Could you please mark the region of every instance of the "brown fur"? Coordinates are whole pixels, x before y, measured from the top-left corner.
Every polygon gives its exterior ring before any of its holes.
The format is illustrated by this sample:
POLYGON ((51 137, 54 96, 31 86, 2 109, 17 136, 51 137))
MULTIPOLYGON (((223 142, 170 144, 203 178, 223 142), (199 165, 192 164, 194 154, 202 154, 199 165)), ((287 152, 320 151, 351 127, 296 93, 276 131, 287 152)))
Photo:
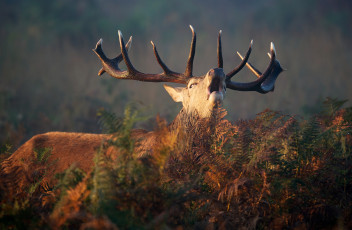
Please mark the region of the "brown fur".
POLYGON ((97 134, 76 133, 56 132, 48 132, 50 133, 40 134, 33 137, 23 145, 20 148, 1 164, 0 169, 1 183, 5 188, 7 190, 14 190, 11 192, 19 193, 29 185, 35 182, 39 178, 43 178, 42 182, 52 183, 55 178, 55 174, 62 172, 67 169, 70 165, 75 164, 84 171, 88 172, 91 170, 93 163, 93 158, 96 151, 102 143, 107 137, 107 135, 97 134), (41 151, 45 149, 50 155, 45 163, 38 162, 35 155, 35 151, 41 151))
MULTIPOLYGON (((47 132, 49 133, 40 134, 33 137, 24 144, 7 159, 2 162, 0 166, 0 189, 15 194, 19 194, 31 184, 35 183, 40 179, 41 184, 47 183, 51 185, 55 183, 55 175, 63 172, 73 164, 87 173, 90 173, 94 164, 93 161, 95 154, 104 142, 112 138, 112 135, 102 134, 75 133, 63 132, 47 132), (48 159, 44 162, 40 162, 35 155, 36 151, 48 151, 48 159)), ((149 152, 148 146, 152 146, 152 142, 156 142, 153 137, 153 132, 148 132, 144 130, 138 129, 131 132, 131 137, 137 141, 136 151, 141 152, 149 152)), ((108 150, 109 154, 117 153, 111 146, 108 150)))

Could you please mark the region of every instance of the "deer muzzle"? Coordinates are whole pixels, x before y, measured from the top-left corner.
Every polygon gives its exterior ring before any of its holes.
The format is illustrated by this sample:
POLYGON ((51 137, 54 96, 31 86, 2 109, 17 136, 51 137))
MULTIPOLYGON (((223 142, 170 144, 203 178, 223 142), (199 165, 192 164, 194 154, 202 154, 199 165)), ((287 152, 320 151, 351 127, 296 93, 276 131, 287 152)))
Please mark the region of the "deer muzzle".
POLYGON ((207 90, 207 100, 209 100, 215 102, 222 102, 223 99, 226 92, 225 82, 225 78, 226 76, 222 68, 214 68, 216 69, 211 69, 207 74, 206 78, 207 78, 208 85, 207 90))

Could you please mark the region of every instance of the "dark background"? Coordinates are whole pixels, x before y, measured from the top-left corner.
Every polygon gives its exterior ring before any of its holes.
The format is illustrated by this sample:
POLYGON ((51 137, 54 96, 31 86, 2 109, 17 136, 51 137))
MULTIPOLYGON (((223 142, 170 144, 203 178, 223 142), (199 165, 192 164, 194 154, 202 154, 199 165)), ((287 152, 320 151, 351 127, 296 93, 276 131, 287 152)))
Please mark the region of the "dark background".
MULTIPOLYGON (((126 40, 132 35, 134 40, 129 54, 133 63, 142 72, 156 73, 161 71, 153 54, 150 40, 154 41, 162 57, 171 69, 183 73, 192 35, 187 25, 192 24, 198 36, 194 70, 194 75, 203 75, 211 68, 216 67, 216 42, 218 31, 223 29, 223 47, 225 72, 229 71, 240 62, 236 54, 237 50, 244 54, 251 39, 255 41, 250 61, 263 71, 269 63, 268 54, 270 41, 274 41, 280 63, 289 70, 281 74, 276 84, 275 92, 263 95, 257 93, 228 91, 225 101, 230 120, 251 118, 266 108, 303 116, 317 109, 319 102, 328 97, 351 100, 352 70, 352 33, 351 29, 352 15, 352 1, 346 0, 237 0, 233 1, 225 0, 212 1, 208 0, 183 1, 177 0, 157 0, 153 1, 71 0, 50 1, 44 0, 2 0, 0 5, 0 144, 8 142, 15 146, 35 134, 54 130, 61 131, 100 132, 97 122, 97 110, 102 107, 121 116, 126 105, 131 102, 138 102, 148 107, 147 114, 154 118, 158 112, 170 122, 182 106, 174 103, 164 90, 161 83, 147 83, 112 79, 105 73, 102 78, 96 76, 101 64, 92 50, 100 37, 104 39, 103 49, 110 58, 119 52, 117 30, 121 30, 126 40)), ((250 81, 256 78, 245 68, 238 76, 238 81, 250 81)))

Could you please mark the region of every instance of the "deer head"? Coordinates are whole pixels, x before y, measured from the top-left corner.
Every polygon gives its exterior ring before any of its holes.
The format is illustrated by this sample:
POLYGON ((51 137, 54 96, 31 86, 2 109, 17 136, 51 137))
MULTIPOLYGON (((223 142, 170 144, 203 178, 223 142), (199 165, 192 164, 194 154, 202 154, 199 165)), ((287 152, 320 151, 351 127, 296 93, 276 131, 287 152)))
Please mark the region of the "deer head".
POLYGON ((242 91, 255 91, 264 94, 274 90, 274 85, 278 76, 283 70, 279 62, 276 58, 275 46, 271 42, 270 53, 270 62, 263 74, 247 61, 251 52, 253 41, 252 40, 244 58, 239 52, 238 54, 242 60, 239 65, 227 74, 224 73, 221 43, 221 31, 219 32, 217 53, 218 55, 218 67, 210 69, 204 76, 193 76, 192 72, 195 53, 196 39, 196 35, 192 26, 190 26, 192 33, 192 39, 189 56, 184 73, 178 73, 171 70, 167 67, 161 59, 153 42, 151 42, 157 61, 163 70, 161 74, 151 74, 139 72, 132 64, 127 53, 132 41, 132 36, 125 45, 122 34, 118 30, 121 54, 112 59, 106 57, 101 47, 102 39, 99 40, 94 51, 98 56, 103 64, 98 74, 99 76, 106 72, 111 76, 118 79, 127 79, 151 82, 169 82, 185 84, 187 87, 174 87, 163 85, 175 102, 182 102, 184 111, 189 114, 194 113, 198 114, 200 118, 209 117, 217 106, 221 104, 224 98, 227 89, 242 91), (258 77, 255 81, 244 83, 235 82, 230 79, 241 70, 245 65, 258 77), (123 60, 128 68, 125 71, 121 70, 118 65, 123 60))

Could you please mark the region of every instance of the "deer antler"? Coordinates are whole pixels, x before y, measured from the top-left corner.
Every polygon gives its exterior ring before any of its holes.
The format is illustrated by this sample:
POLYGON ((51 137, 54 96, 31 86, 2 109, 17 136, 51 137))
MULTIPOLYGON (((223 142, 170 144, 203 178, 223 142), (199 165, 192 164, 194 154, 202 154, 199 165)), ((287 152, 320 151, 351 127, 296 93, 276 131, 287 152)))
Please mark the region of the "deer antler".
MULTIPOLYGON (((103 51, 101 46, 102 42, 101 38, 93 50, 98 56, 103 64, 98 74, 99 76, 106 72, 114 78, 123 79, 128 79, 153 82, 172 82, 176 83, 187 84, 190 78, 192 78, 193 63, 195 54, 196 39, 196 35, 192 26, 190 24, 190 28, 192 32, 192 40, 188 59, 184 73, 178 73, 169 69, 161 59, 156 48, 155 44, 151 41, 157 61, 163 70, 163 72, 159 74, 152 74, 139 72, 132 64, 127 53, 132 41, 132 36, 125 45, 122 33, 118 30, 121 53, 116 58, 112 59, 107 58, 103 51), (121 70, 118 65, 123 60, 128 68, 125 72, 121 70)), ((278 76, 283 70, 279 62, 276 58, 276 51, 273 43, 271 43, 270 54, 269 53, 270 61, 269 65, 263 74, 247 61, 252 51, 253 39, 250 43, 248 50, 244 58, 237 52, 242 60, 239 65, 226 75, 226 87, 230 89, 242 91, 256 91, 260 93, 267 93, 274 90, 274 85, 278 76), (239 72, 245 65, 259 78, 255 81, 244 83, 234 82, 230 79, 239 72)), ((217 50, 218 58, 218 67, 223 69, 223 62, 221 40, 221 35, 222 31, 220 29, 218 37, 218 46, 217 50)))
MULTIPOLYGON (((252 39, 248 50, 245 56, 245 58, 242 58, 242 60, 240 64, 229 73, 226 75, 226 79, 230 79, 236 74, 245 66, 247 61, 248 61, 252 48, 251 48, 253 44, 253 40, 252 39)), ((223 60, 222 53, 221 36, 222 32, 221 30, 219 31, 218 40, 217 52, 218 58, 218 68, 223 68, 223 60)))
MULTIPOLYGON (((271 72, 270 72, 268 77, 261 83, 261 88, 265 93, 270 91, 274 91, 275 85, 274 85, 276 80, 278 76, 281 72, 287 70, 283 68, 282 67, 279 61, 275 58, 272 68, 271 72)), ((246 65, 257 77, 257 78, 261 78, 262 75, 264 75, 249 62, 247 62, 246 65)), ((238 51, 237 53, 242 60, 244 59, 240 53, 238 51)), ((267 53, 270 59, 273 56, 269 53, 267 53)), ((270 44, 274 47, 274 45, 273 43, 270 44)), ((275 48, 274 48, 274 52, 275 52, 275 48)))
POLYGON ((196 35, 192 26, 190 26, 192 33, 192 39, 190 51, 189 56, 187 63, 185 72, 183 74, 172 71, 167 67, 161 59, 153 42, 151 41, 153 47, 154 53, 159 64, 163 70, 163 73, 157 74, 151 74, 139 72, 132 64, 129 58, 127 51, 129 48, 132 40, 132 36, 126 45, 125 45, 122 34, 119 30, 118 32, 119 36, 119 41, 121 50, 121 54, 116 57, 117 58, 111 59, 107 58, 104 53, 101 46, 102 42, 102 39, 100 39, 93 50, 97 55, 100 59, 102 63, 102 67, 98 74, 99 76, 106 72, 110 75, 115 78, 122 79, 129 79, 142 81, 155 82, 172 82, 176 83, 187 84, 188 80, 192 77, 193 62, 195 54, 196 39, 196 35), (126 71, 121 70, 118 65, 123 59, 127 67, 126 71))
MULTIPOLYGON (((270 43, 270 51, 269 58, 270 56, 270 61, 269 65, 266 70, 262 73, 249 63, 247 61, 245 62, 248 68, 252 70, 252 72, 259 78, 256 80, 251 82, 243 83, 235 82, 231 81, 231 78, 228 74, 226 77, 226 87, 234 90, 245 91, 256 91, 263 94, 267 93, 274 90, 274 85, 276 80, 278 76, 283 70, 278 60, 276 60, 276 53, 274 43, 270 43)), ((248 61, 247 54, 244 58, 238 53, 242 60, 242 62, 247 59, 248 61)))
MULTIPOLYGON (((256 91, 262 93, 264 93, 260 86, 266 80, 270 73, 274 63, 275 57, 275 50, 273 45, 272 43, 271 50, 271 54, 272 52, 270 64, 269 65, 265 72, 255 81, 244 83, 235 82, 231 81, 231 78, 232 76, 228 74, 226 78, 226 87, 234 90, 245 91, 256 91)), ((244 58, 242 61, 243 62, 244 58)))
MULTIPOLYGON (((242 60, 240 64, 230 72, 226 76, 226 87, 234 90, 243 91, 256 91, 260 93, 266 93, 274 90, 274 85, 276 80, 278 76, 283 70, 278 60, 276 60, 276 53, 275 48, 273 43, 271 43, 271 54, 268 54, 271 60, 269 66, 263 74, 252 65, 248 61, 250 55, 252 50, 253 40, 251 40, 248 50, 244 58, 237 52, 242 60), (246 83, 240 83, 231 81, 231 78, 239 72, 245 65, 259 78, 255 81, 246 83)), ((220 29, 218 39, 218 46, 217 50, 218 58, 218 67, 223 69, 223 63, 221 41, 221 35, 222 31, 220 29)))

